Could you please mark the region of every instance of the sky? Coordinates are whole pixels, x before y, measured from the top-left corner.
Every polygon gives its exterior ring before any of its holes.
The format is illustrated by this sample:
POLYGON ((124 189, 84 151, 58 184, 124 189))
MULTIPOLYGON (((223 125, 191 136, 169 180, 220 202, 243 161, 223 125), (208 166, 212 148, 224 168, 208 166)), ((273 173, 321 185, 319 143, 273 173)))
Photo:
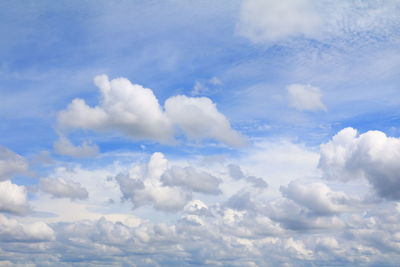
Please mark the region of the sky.
POLYGON ((64 1, 0 1, 0 248, 0 266, 185 266, 296 267, 309 266, 396 267, 400 259, 400 0, 234 0, 64 1))

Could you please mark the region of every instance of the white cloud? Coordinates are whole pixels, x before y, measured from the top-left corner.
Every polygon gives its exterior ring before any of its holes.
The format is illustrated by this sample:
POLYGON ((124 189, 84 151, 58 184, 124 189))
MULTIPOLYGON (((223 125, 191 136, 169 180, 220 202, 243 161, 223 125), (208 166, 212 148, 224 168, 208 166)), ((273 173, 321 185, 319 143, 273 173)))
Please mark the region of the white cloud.
POLYGON ((100 88, 101 98, 99 105, 93 107, 89 107, 83 99, 74 99, 67 109, 59 112, 58 123, 61 129, 75 128, 99 131, 119 131, 126 135, 135 139, 149 139, 171 144, 174 140, 174 126, 178 127, 191 139, 213 138, 226 144, 233 146, 243 145, 245 141, 241 135, 231 128, 230 124, 226 117, 218 111, 215 104, 207 97, 196 98, 181 96, 170 97, 165 101, 165 113, 151 90, 135 84, 124 78, 119 78, 109 81, 106 75, 95 76, 95 83, 100 88))
POLYGON ((131 200, 134 207, 135 208, 145 205, 153 205, 157 210, 174 211, 181 210, 191 198, 191 192, 179 187, 164 186, 161 180, 162 174, 167 170, 168 162, 162 153, 154 153, 151 157, 147 165, 137 165, 130 170, 129 173, 122 173, 116 176, 115 178, 119 185, 123 198, 131 200))
POLYGON ((78 182, 68 181, 62 178, 42 178, 40 181, 40 187, 42 191, 51 194, 53 197, 58 198, 82 199, 88 198, 88 193, 86 189, 82 187, 78 182))
POLYGON ((319 214, 314 212, 316 208, 321 210, 321 207, 314 206, 310 206, 313 210, 311 210, 305 207, 287 199, 277 199, 269 204, 266 211, 269 217, 273 220, 280 223, 283 228, 298 231, 318 231, 322 229, 326 230, 335 231, 342 229, 346 226, 344 221, 337 215, 331 214, 328 217, 327 214, 319 214))
POLYGON ((218 111, 215 104, 209 98, 203 97, 193 98, 180 95, 168 98, 165 104, 166 113, 173 123, 180 127, 187 136, 192 139, 212 138, 232 146, 239 146, 244 145, 245 141, 243 137, 231 128, 230 124, 226 117, 218 111))
POLYGON ((14 219, 10 219, 0 214, 0 239, 5 241, 20 242, 38 242, 51 241, 55 239, 55 234, 52 228, 51 228, 46 224, 42 222, 37 222, 30 224, 23 224, 14 219))
POLYGON ((199 192, 207 194, 217 194, 221 193, 218 185, 223 181, 206 172, 197 170, 193 167, 189 166, 184 168, 177 166, 172 166, 162 175, 161 180, 164 185, 171 186, 180 186, 186 188, 195 192, 199 192))
POLYGON ((145 164, 138 164, 134 166, 128 171, 122 172, 115 177, 121 191, 123 198, 130 200, 135 208, 147 205, 151 205, 158 210, 175 211, 182 210, 187 203, 192 199, 194 193, 199 193, 211 195, 218 195, 222 193, 220 185, 224 181, 212 174, 189 165, 184 167, 176 165, 169 167, 169 162, 162 153, 156 152, 151 157, 149 161, 145 164))
POLYGON ((321 100, 322 94, 318 87, 314 87, 310 85, 292 84, 287 87, 288 93, 288 98, 290 106, 302 111, 307 110, 311 111, 322 110, 326 111, 327 109, 321 100))
POLYGON ((2 181, 0 184, 0 211, 15 213, 23 213, 28 210, 27 196, 27 192, 24 186, 19 186, 8 181, 2 181))
MULTIPOLYGON (((291 38, 302 37, 315 39, 330 43, 333 45, 341 45, 337 40, 359 41, 366 43, 375 41, 365 37, 375 38, 378 36, 384 39, 396 34, 398 21, 398 14, 400 7, 398 0, 378 1, 374 0, 358 1, 351 1, 339 0, 335 1, 327 0, 318 1, 314 0, 283 0, 279 1, 269 0, 243 0, 241 8, 239 18, 236 28, 237 33, 255 43, 262 43, 267 44, 273 42, 284 41, 291 38)), ((348 42, 343 43, 348 46, 348 42)))
POLYGON ((95 84, 100 88, 101 98, 99 105, 94 107, 88 106, 83 99, 76 99, 69 105, 67 109, 60 112, 58 117, 59 125, 66 128, 77 128, 104 131, 118 130, 131 137, 138 139, 153 139, 164 142, 169 142, 172 138, 172 127, 168 119, 163 112, 159 104, 157 99, 151 90, 135 84, 124 78, 119 78, 109 81, 107 75, 100 75, 95 77, 95 84))
POLYGON ((60 136, 58 140, 53 144, 53 146, 56 152, 61 155, 65 155, 75 157, 89 157, 97 155, 99 153, 99 149, 97 145, 86 142, 79 146, 76 146, 69 141, 65 136, 60 136))
POLYGON ((380 197, 396 200, 400 200, 400 166, 397 161, 400 157, 400 138, 386 137, 385 133, 378 131, 370 131, 359 135, 355 129, 351 128, 345 128, 335 135, 328 143, 321 145, 321 156, 319 166, 324 174, 325 178, 330 179, 345 181, 356 179, 366 179, 380 197))
POLYGON ((27 173, 28 171, 28 163, 23 157, 8 149, 0 146, 0 181, 2 180, 6 180, 11 179, 14 175, 19 174, 27 173))
POLYGON ((237 25, 237 33, 257 43, 262 43, 282 40, 289 37, 306 36, 313 36, 320 26, 321 19, 318 13, 314 8, 312 0, 282 0, 278 1, 270 0, 244 0, 241 8, 239 21, 237 25))
POLYGON ((320 183, 302 184, 298 182, 291 182, 286 186, 281 187, 281 191, 283 195, 287 198, 292 200, 298 204, 307 208, 313 213, 321 216, 344 212, 349 211, 355 209, 359 201, 346 195, 345 193, 341 192, 332 191, 327 185, 320 183))

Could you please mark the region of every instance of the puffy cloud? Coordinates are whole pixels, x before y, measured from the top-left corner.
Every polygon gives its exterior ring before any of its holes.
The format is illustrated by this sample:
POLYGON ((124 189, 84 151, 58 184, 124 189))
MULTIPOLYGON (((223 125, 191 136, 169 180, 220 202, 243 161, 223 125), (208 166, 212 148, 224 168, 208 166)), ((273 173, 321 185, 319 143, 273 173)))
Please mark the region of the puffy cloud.
POLYGON ((15 213, 23 213, 28 210, 27 197, 27 192, 24 186, 19 186, 8 181, 2 181, 0 184, 0 211, 15 213))
POLYGON ((157 152, 153 154, 147 164, 142 164, 136 165, 127 172, 120 173, 115 178, 119 186, 124 199, 130 199, 135 208, 145 205, 153 205, 156 209, 161 210, 173 211, 182 210, 187 203, 191 200, 194 192, 216 195, 221 193, 219 186, 222 182, 222 180, 207 172, 203 171, 191 166, 182 167, 176 166, 168 167, 169 163, 162 153, 157 152))
POLYGON ((295 108, 302 111, 307 110, 311 111, 320 110, 327 110, 326 106, 321 101, 322 94, 319 88, 308 85, 296 84, 292 84, 287 87, 288 93, 288 97, 290 105, 295 108))
POLYGON ((184 212, 187 214, 199 215, 204 216, 211 215, 211 214, 208 207, 205 203, 200 200, 192 200, 186 204, 184 208, 184 212))
POLYGON ((305 36, 312 36, 319 27, 321 20, 318 13, 314 8, 312 0, 283 0, 279 1, 267 0, 244 0, 240 12, 240 18, 237 27, 237 33, 249 39, 254 42, 259 43, 278 41, 288 37, 305 36))
POLYGON ((137 208, 144 205, 153 205, 156 209, 160 210, 169 211, 174 211, 181 210, 187 202, 191 197, 190 193, 186 192, 180 188, 163 186, 159 183, 154 184, 150 182, 145 184, 141 181, 132 179, 126 176, 120 174, 115 178, 120 185, 121 191, 125 199, 129 199, 133 203, 133 207, 137 208))
POLYGON ((46 224, 42 222, 37 222, 30 224, 23 224, 14 219, 10 219, 0 214, 0 238, 2 241, 23 242, 39 242, 50 241, 55 239, 55 234, 52 228, 51 228, 46 224))
POLYGON ((328 231, 339 231, 345 227, 345 222, 341 219, 339 215, 333 215, 329 216, 317 214, 313 211, 294 202, 286 199, 281 200, 276 200, 271 203, 267 207, 266 211, 269 217, 273 220, 280 223, 282 227, 292 230, 299 231, 319 231, 323 230, 328 231))
POLYGON ((162 174, 167 170, 167 161, 162 153, 154 153, 145 167, 138 165, 133 168, 127 173, 122 173, 116 176, 116 180, 118 183, 124 199, 130 199, 135 209, 136 208, 145 205, 153 205, 157 210, 174 211, 181 210, 190 199, 191 197, 191 192, 187 192, 183 188, 172 186, 166 186, 162 183, 161 178, 162 174))
POLYGON ((78 146, 73 145, 66 137, 62 136, 60 136, 60 138, 55 142, 53 146, 56 152, 61 155, 65 155, 75 157, 89 157, 97 155, 99 153, 99 149, 97 145, 91 144, 85 141, 82 145, 78 146))
POLYGON ((66 180, 62 178, 42 178, 40 181, 40 189, 44 192, 51 194, 53 197, 58 198, 83 199, 88 198, 88 191, 82 187, 80 183, 75 182, 66 180))
POLYGON ((310 210, 314 214, 322 216, 326 215, 330 215, 347 211, 355 209, 359 201, 346 195, 345 193, 332 191, 329 187, 322 183, 302 184, 298 182, 290 182, 288 186, 280 188, 283 195, 287 198, 292 200, 298 204, 310 210))
POLYGON ((10 179, 16 174, 27 173, 28 171, 28 163, 23 157, 8 149, 0 146, 0 181, 2 180, 6 180, 10 179))
POLYGON ((101 98, 99 105, 94 107, 89 107, 83 99, 76 99, 68 106, 66 110, 61 111, 58 118, 60 126, 68 128, 77 128, 104 131, 118 130, 131 137, 138 139, 153 139, 164 142, 171 141, 172 135, 172 128, 170 122, 163 112, 159 104, 157 99, 151 90, 135 84, 124 78, 119 78, 109 81, 107 75, 100 75, 95 77, 95 83, 100 90, 101 98))
POLYGON ((231 146, 242 146, 245 142, 243 137, 231 128, 230 124, 226 117, 218 111, 215 104, 209 98, 203 97, 193 98, 180 95, 168 98, 165 104, 166 113, 173 123, 180 127, 187 136, 192 139, 213 138, 231 146))
POLYGON ((119 78, 109 81, 106 75, 95 76, 95 83, 100 88, 101 98, 99 105, 92 107, 88 106, 83 99, 74 99, 67 109, 60 111, 58 117, 58 124, 61 129, 75 128, 99 131, 118 131, 135 139, 149 139, 167 143, 173 142, 174 136, 174 126, 178 127, 191 139, 213 138, 232 146, 238 146, 244 144, 244 139, 241 135, 231 128, 230 124, 226 117, 218 111, 215 104, 208 98, 204 97, 196 98, 181 96, 170 97, 165 103, 165 113, 152 90, 130 82, 124 78, 119 78))
POLYGON ((319 165, 324 174, 325 178, 343 181, 347 181, 355 179, 366 179, 372 186, 375 191, 380 197, 393 200, 400 200, 400 165, 397 163, 400 156, 400 138, 386 137, 385 133, 378 131, 369 131, 363 134, 359 134, 354 128, 345 128, 335 135, 328 143, 321 145, 321 155, 319 165))
POLYGON ((171 186, 180 186, 186 188, 195 192, 199 192, 209 194, 217 194, 221 193, 219 185, 222 181, 208 173, 203 171, 199 171, 192 167, 185 167, 173 166, 162 175, 161 179, 164 185, 171 186))

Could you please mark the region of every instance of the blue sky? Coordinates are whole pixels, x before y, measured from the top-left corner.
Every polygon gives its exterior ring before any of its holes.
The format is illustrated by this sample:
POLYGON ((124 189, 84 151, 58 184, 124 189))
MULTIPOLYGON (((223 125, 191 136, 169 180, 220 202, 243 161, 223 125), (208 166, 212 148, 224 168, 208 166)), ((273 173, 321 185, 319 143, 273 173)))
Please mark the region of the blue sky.
POLYGON ((400 29, 400 2, 396 0, 335 1, 321 0, 163 1, 4 1, 0 3, 1 33, 0 52, 0 229, 0 264, 16 266, 102 266, 307 266, 395 266, 399 260, 399 218, 400 182, 398 160, 400 153, 399 105, 400 29))

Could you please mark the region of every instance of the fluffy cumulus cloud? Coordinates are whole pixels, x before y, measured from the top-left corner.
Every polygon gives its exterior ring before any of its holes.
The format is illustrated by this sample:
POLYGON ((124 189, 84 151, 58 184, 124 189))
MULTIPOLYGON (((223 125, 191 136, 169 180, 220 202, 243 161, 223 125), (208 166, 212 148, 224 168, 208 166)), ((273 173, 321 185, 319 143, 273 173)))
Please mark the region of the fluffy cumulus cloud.
POLYGON ((240 15, 240 19, 237 26, 237 30, 239 34, 250 39, 251 41, 259 43, 275 41, 278 41, 288 37, 299 36, 312 36, 320 26, 321 18, 314 8, 312 0, 283 0, 279 1, 267 0, 245 0, 242 5, 240 15))
POLYGON ((197 170, 193 167, 185 167, 173 166, 162 175, 161 179, 164 185, 171 186, 181 186, 195 192, 199 192, 209 194, 216 194, 220 193, 219 184, 223 181, 206 172, 197 170))
POLYGON ((97 145, 86 142, 79 146, 76 146, 69 140, 64 136, 60 136, 60 138, 55 142, 53 146, 56 152, 61 155, 65 155, 75 157, 89 157, 97 155, 99 153, 99 149, 97 145))
POLYGON ((14 175, 19 174, 27 173, 28 171, 28 162, 21 156, 7 148, 0 146, 0 181, 2 180, 6 180, 11 179, 14 175))
POLYGON ((114 79, 110 81, 106 75, 95 76, 95 83, 100 90, 101 96, 99 106, 89 107, 83 99, 76 99, 64 110, 59 113, 59 123, 61 127, 86 129, 104 131, 118 130, 133 138, 142 139, 153 139, 166 142, 171 140, 172 136, 172 127, 168 119, 163 112, 159 104, 157 99, 151 90, 136 84, 132 84, 129 80, 122 78, 114 79))
POLYGON ((26 212, 28 209, 27 195, 27 191, 25 187, 14 184, 9 181, 2 181, 0 184, 0 211, 13 213, 20 214, 26 212))
POLYGON ((215 104, 209 98, 203 97, 194 98, 181 95, 173 97, 166 100, 165 105, 166 113, 173 123, 179 127, 189 138, 193 139, 212 138, 232 146, 239 146, 244 144, 244 140, 242 136, 232 129, 229 122, 225 116, 218 111, 215 104))
POLYGON ((388 137, 385 133, 378 131, 369 131, 360 135, 354 128, 345 128, 335 135, 328 143, 321 145, 321 156, 319 165, 326 179, 331 179, 343 181, 347 181, 357 179, 363 179, 367 180, 378 195, 383 198, 394 200, 400 200, 400 165, 397 163, 400 156, 400 138, 388 137))
POLYGON ((42 191, 52 195, 53 197, 58 198, 83 199, 88 198, 88 191, 84 188, 79 183, 71 181, 66 180, 62 178, 42 178, 40 181, 40 188, 42 191))
POLYGON ((291 182, 286 186, 281 187, 281 192, 285 197, 306 208, 311 212, 317 215, 330 215, 347 211, 356 207, 358 200, 350 197, 342 192, 337 192, 333 191, 326 185, 322 183, 302 184, 298 182, 291 182))
POLYGON ((292 84, 287 87, 289 104, 294 108, 302 111, 306 110, 310 111, 323 110, 327 110, 326 106, 323 103, 321 99, 322 95, 321 91, 318 87, 314 87, 310 85, 292 84))
POLYGON ((100 88, 101 98, 99 105, 94 107, 88 106, 83 99, 76 99, 64 110, 59 113, 58 122, 61 129, 75 128, 99 131, 118 131, 135 139, 150 139, 166 143, 173 143, 175 127, 179 128, 190 138, 194 139, 213 138, 229 145, 237 146, 244 143, 243 137, 231 128, 230 124, 226 117, 218 111, 215 104, 210 99, 203 97, 197 98, 182 96, 177 96, 167 99, 164 112, 152 90, 130 82, 124 78, 118 78, 110 81, 106 75, 95 76, 95 83, 100 88))
POLYGON ((140 164, 133 167, 127 172, 120 173, 115 178, 119 186, 124 199, 129 199, 135 208, 145 205, 153 205, 157 210, 172 211, 182 210, 187 203, 192 199, 194 193, 199 193, 213 195, 217 195, 221 193, 220 185, 223 181, 214 175, 191 166, 187 166, 183 167, 174 165, 169 168, 169 162, 162 153, 157 152, 153 154, 147 164, 140 164))
POLYGON ((5 217, 5 216, 0 214, 0 241, 17 242, 39 242, 50 241, 55 239, 55 234, 52 228, 46 224, 42 222, 37 222, 29 224, 25 224, 21 223, 15 219, 5 217))

